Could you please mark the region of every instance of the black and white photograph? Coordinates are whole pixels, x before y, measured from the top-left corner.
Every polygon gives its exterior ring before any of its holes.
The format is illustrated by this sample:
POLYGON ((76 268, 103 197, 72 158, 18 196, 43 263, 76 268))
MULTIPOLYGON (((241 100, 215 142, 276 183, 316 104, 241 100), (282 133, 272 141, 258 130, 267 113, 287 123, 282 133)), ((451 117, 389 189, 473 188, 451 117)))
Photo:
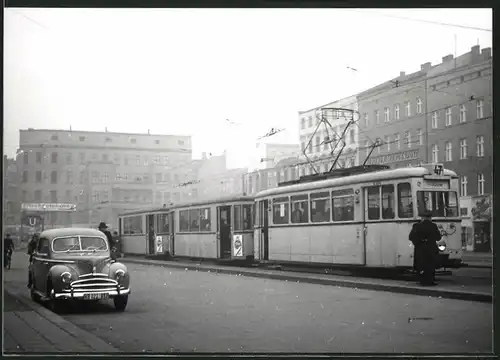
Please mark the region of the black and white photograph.
POLYGON ((6 7, 4 11, 3 249, 3 355, 53 355, 62 354, 205 356, 381 355, 385 356, 446 355, 494 356, 493 307, 493 9, 487 8, 316 8, 284 3, 278 8, 146 8, 6 7))

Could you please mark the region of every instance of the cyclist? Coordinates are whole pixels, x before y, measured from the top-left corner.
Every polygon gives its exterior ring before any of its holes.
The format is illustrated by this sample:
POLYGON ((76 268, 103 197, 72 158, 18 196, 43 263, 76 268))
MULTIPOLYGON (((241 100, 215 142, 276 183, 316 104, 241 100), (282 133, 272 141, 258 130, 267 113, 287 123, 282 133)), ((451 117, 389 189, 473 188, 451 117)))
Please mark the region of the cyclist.
POLYGON ((14 249, 14 243, 10 235, 11 234, 6 234, 5 238, 4 239, 4 267, 7 268, 11 259, 12 253, 14 249))

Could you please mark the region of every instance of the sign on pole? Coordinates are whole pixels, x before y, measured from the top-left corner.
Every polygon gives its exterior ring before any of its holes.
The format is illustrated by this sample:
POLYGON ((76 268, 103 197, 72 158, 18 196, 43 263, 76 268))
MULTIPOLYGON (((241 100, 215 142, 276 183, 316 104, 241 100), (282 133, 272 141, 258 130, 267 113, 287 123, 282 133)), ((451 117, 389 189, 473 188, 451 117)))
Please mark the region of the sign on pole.
POLYGON ((163 245, 162 236, 156 236, 156 253, 162 253, 163 251, 163 245))
POLYGON ((234 235, 233 238, 233 256, 243 256, 242 247, 242 235, 234 235))
POLYGON ((67 203, 22 203, 21 209, 25 211, 42 212, 76 212, 76 205, 67 203))

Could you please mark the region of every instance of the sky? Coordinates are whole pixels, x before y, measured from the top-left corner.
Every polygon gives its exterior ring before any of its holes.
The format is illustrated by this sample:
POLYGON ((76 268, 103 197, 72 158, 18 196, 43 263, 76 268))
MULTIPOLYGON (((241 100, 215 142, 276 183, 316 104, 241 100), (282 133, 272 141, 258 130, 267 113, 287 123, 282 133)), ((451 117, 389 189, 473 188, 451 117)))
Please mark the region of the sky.
POLYGON ((429 61, 437 65, 445 55, 466 53, 477 43, 483 48, 492 46, 492 32, 463 27, 492 28, 492 9, 53 9, 6 8, 4 19, 4 153, 13 157, 19 145, 19 129, 40 128, 97 131, 127 132, 193 135, 193 156, 198 157, 203 152, 219 154, 227 148, 230 167, 255 167, 257 138, 274 128, 285 130, 263 141, 279 143, 298 143, 299 112, 349 96, 398 76, 400 71, 411 73, 420 69, 420 65, 429 61))

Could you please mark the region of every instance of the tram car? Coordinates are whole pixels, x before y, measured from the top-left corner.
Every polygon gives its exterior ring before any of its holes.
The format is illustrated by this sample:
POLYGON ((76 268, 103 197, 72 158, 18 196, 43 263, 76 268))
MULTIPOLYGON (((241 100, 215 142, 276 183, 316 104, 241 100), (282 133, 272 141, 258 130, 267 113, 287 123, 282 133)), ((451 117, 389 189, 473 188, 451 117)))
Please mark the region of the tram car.
POLYGON ((132 254, 163 254, 168 252, 172 256, 181 257, 226 260, 230 261, 251 260, 254 256, 253 224, 254 214, 254 201, 252 197, 241 196, 235 197, 220 198, 215 200, 181 204, 166 208, 137 211, 119 215, 119 227, 122 239, 122 252, 132 254))
POLYGON ((461 237, 461 220, 459 216, 458 189, 458 178, 456 172, 444 169, 440 163, 413 168, 379 169, 374 165, 337 170, 319 176, 309 176, 256 194, 256 215, 254 237, 255 258, 262 262, 317 264, 326 264, 330 266, 409 269, 413 266, 413 246, 408 237, 414 223, 418 222, 422 213, 426 210, 432 211, 433 219, 440 229, 443 239, 439 242, 440 256, 440 267, 451 268, 460 267, 462 260, 461 237))

